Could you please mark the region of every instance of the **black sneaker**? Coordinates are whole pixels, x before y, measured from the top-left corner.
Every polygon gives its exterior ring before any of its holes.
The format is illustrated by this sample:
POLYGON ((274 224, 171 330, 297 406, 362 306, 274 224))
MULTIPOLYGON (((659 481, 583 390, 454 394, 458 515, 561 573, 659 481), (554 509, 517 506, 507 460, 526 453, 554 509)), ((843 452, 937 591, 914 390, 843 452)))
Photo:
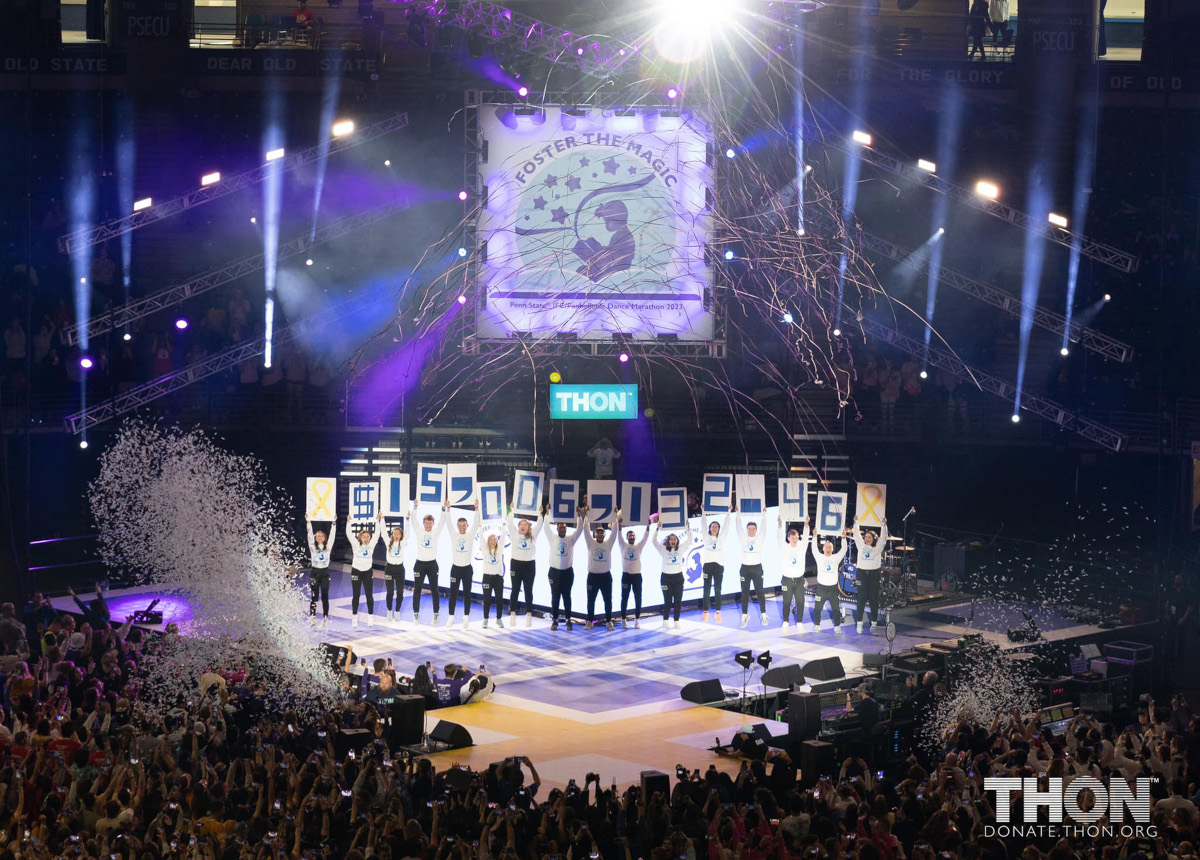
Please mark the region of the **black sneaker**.
POLYGON ((566 629, 569 630, 573 630, 573 624, 572 620, 568 619, 566 622, 566 629))
POLYGON ((559 625, 557 618, 552 621, 551 630, 557 630, 559 625))

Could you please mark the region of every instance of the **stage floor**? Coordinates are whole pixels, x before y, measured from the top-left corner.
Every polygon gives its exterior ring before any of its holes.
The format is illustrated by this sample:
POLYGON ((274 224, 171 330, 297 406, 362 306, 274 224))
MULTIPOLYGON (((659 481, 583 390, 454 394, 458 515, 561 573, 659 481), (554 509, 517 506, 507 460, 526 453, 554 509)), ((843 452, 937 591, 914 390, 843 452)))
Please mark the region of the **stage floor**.
MULTIPOLYGON (((571 778, 581 780, 586 771, 599 771, 606 785, 615 777, 620 785, 636 782, 642 769, 672 772, 677 762, 702 769, 718 758, 706 750, 718 739, 726 744, 744 720, 740 713, 682 702, 679 689, 688 682, 718 677, 726 690, 743 690, 743 671, 732 659, 740 650, 771 651, 773 667, 838 655, 848 676, 861 672, 862 654, 888 652, 882 626, 861 635, 848 623, 839 638, 827 624, 820 632, 781 631, 779 597, 768 599, 768 624, 763 625, 756 611, 742 630, 738 608, 726 601, 722 623, 702 622, 699 610, 685 611, 679 629, 664 629, 660 618, 642 617, 641 628, 593 629, 551 630, 548 619, 535 617, 528 628, 520 615, 513 626, 506 613, 504 629, 482 627, 481 604, 474 602, 468 627, 463 628, 461 610, 451 628, 444 597, 440 625, 433 627, 430 595, 422 595, 422 625, 412 622, 410 592, 405 593, 401 621, 389 624, 379 582, 374 627, 367 627, 364 604, 358 629, 351 627, 349 575, 333 574, 329 628, 313 630, 313 640, 352 646, 361 658, 391 657, 398 671, 407 674, 429 659, 437 669, 453 661, 473 668, 485 663, 497 683, 496 694, 487 702, 429 712, 428 729, 444 718, 468 727, 476 746, 438 754, 447 760, 481 766, 509 755, 529 755, 547 784, 562 786, 571 778)), ((941 601, 927 607, 909 607, 892 613, 898 632, 891 649, 897 653, 922 643, 978 632, 1008 648, 1007 629, 1025 622, 1019 607, 987 601, 941 601)), ((161 596, 164 621, 186 622, 192 612, 184 600, 152 587, 111 591, 107 597, 114 619, 122 619, 161 596)), ((1098 631, 1040 608, 1035 617, 1046 638, 1056 639, 1098 631)), ((761 684, 762 671, 756 664, 744 683, 748 696, 768 692, 761 684)), ((64 611, 76 609, 69 597, 53 603, 64 611)), ((738 762, 720 759, 719 767, 735 772, 738 762)))

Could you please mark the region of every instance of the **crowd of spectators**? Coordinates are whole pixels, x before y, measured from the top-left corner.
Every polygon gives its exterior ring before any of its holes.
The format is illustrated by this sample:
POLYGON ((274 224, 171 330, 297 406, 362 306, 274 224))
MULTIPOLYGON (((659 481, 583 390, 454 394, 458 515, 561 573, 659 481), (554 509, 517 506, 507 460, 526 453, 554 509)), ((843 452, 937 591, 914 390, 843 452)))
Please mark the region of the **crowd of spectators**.
MULTIPOLYGON (((35 594, 20 617, 12 603, 0 607, 3 704, 0 747, 0 858, 299 858, 421 858, 425 860, 676 860, 1016 860, 1188 860, 1197 854, 1196 774, 1200 773, 1200 722, 1180 695, 1166 708, 1149 699, 1111 723, 1080 715, 1057 736, 1028 714, 998 712, 989 727, 964 720, 947 728, 942 746, 887 763, 847 758, 834 773, 802 773, 787 753, 741 762, 740 769, 680 766, 669 792, 647 795, 594 772, 547 791, 529 757, 508 757, 479 772, 391 746, 386 707, 397 680, 385 661, 344 678, 342 704, 311 720, 279 703, 253 672, 231 669, 204 675, 194 693, 166 709, 153 710, 139 695, 141 673, 153 664, 160 637, 110 619, 100 593, 75 615, 57 612, 35 594), (1042 838, 986 836, 996 819, 995 798, 982 781, 992 775, 1079 777, 1158 777, 1151 783, 1153 832, 1079 830, 1042 838), (344 728, 366 729, 366 739, 347 751, 334 740, 344 728)), ((467 690, 487 675, 468 673, 467 690)), ((423 679, 435 697, 437 681, 427 673, 423 679)))

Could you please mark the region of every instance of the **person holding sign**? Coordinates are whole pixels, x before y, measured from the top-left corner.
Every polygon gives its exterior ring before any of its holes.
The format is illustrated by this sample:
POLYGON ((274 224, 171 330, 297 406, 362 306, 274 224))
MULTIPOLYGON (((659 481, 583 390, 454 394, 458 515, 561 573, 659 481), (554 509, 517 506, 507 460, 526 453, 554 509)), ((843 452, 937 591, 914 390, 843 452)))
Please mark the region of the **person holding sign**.
POLYGON ((526 627, 532 626, 532 594, 535 571, 536 540, 543 526, 544 517, 540 513, 532 526, 526 517, 517 522, 515 515, 509 512, 509 528, 511 537, 510 594, 510 623, 515 624, 515 612, 520 589, 524 586, 526 599, 526 627))
POLYGON ((856 561, 858 576, 856 602, 856 631, 862 634, 864 626, 864 610, 869 604, 873 626, 879 623, 879 606, 880 569, 882 564, 882 555, 888 539, 887 522, 886 518, 881 520, 881 529, 878 538, 874 529, 861 530, 859 526, 859 519, 856 515, 854 522, 853 537, 856 547, 856 561))
MULTIPOLYGON (((637 540, 633 529, 627 531, 625 542, 621 545, 622 568, 620 613, 623 627, 628 627, 627 618, 627 606, 630 593, 633 593, 635 604, 635 613, 634 628, 640 628, 640 616, 642 604, 642 588, 641 557, 644 547, 650 536, 650 529, 648 525, 641 539, 637 540)), ((621 512, 617 511, 617 531, 621 523, 621 512)))
POLYGON ((741 592, 741 627, 745 628, 748 623, 749 598, 751 584, 755 586, 760 613, 761 624, 765 626, 769 622, 765 607, 766 602, 763 584, 762 549, 762 542, 759 536, 757 523, 753 521, 743 523, 743 516, 739 512, 737 520, 742 539, 742 561, 740 570, 741 592))
POLYGON ((327 627, 329 611, 330 567, 332 543, 323 529, 314 533, 311 516, 305 516, 310 562, 310 617, 315 625, 316 613, 316 606, 319 596, 323 611, 322 627, 327 627))
MULTIPOLYGON (((655 546, 662 558, 662 571, 660 581, 664 597, 663 613, 663 628, 669 627, 672 612, 675 630, 679 628, 684 580, 684 568, 687 564, 692 538, 690 524, 686 521, 682 543, 677 534, 671 533, 660 543, 656 541, 655 546)), ((656 537, 660 525, 656 522, 654 526, 656 537)))
POLYGON ((574 629, 571 617, 571 592, 574 578, 573 565, 573 557, 574 547, 583 526, 582 507, 575 527, 568 536, 566 523, 556 523, 556 534, 550 537, 550 558, 549 579, 551 588, 552 620, 551 629, 555 631, 558 627, 558 612, 560 603, 564 606, 567 630, 574 629))
POLYGON ((347 538, 353 546, 351 571, 352 593, 352 627, 358 628, 358 613, 362 592, 365 586, 368 617, 367 622, 368 627, 373 627, 373 608, 374 604, 373 589, 373 558, 375 547, 382 537, 382 513, 378 513, 373 531, 363 526, 356 534, 354 530, 354 521, 348 518, 346 525, 347 538))
MULTIPOLYGON (((840 604, 839 569, 846 552, 845 544, 835 553, 834 537, 813 535, 811 539, 811 553, 816 563, 817 571, 817 595, 813 612, 814 629, 819 632, 821 624, 820 618, 825 602, 829 603, 835 634, 842 635, 841 626, 842 615, 840 604)), ((808 531, 809 523, 806 517, 804 530, 808 531)))
POLYGON ((810 537, 808 523, 806 519, 802 537, 795 528, 786 529, 781 516, 778 522, 779 529, 778 534, 783 561, 782 578, 782 629, 788 631, 794 613, 798 631, 804 632, 803 614, 805 589, 804 582, 805 553, 809 545, 810 537))
POLYGON ((609 536, 605 539, 605 526, 596 522, 594 533, 585 534, 589 552, 587 586, 587 597, 588 605, 586 629, 592 630, 597 592, 602 595, 605 607, 605 625, 608 630, 613 630, 612 613, 612 559, 611 550, 617 535, 615 528, 609 532, 609 536))
POLYGON ((721 623, 722 588, 724 565, 723 566, 725 542, 730 514, 726 513, 719 522, 715 519, 710 523, 701 551, 703 587, 703 610, 702 621, 709 621, 710 601, 710 589, 715 592, 715 622, 721 623))
POLYGON ((451 541, 453 558, 450 574, 449 615, 447 626, 453 626, 458 593, 461 585, 463 593, 464 616, 463 621, 464 628, 468 626, 471 606, 473 571, 472 563, 476 538, 480 527, 479 504, 477 500, 474 505, 475 511, 473 521, 469 526, 466 517, 459 517, 456 524, 457 532, 452 534, 451 541))
POLYGON ((405 545, 405 530, 400 526, 395 526, 391 531, 385 554, 385 575, 387 618, 389 622, 398 621, 402 604, 405 575, 404 555, 405 545))
MULTIPOLYGON (((440 594, 438 588, 438 573, 437 550, 439 537, 445 524, 446 514, 436 521, 432 514, 426 514, 422 520, 422 526, 416 534, 417 556, 414 563, 413 604, 413 622, 420 625, 421 592, 424 584, 429 583, 434 612, 433 621, 434 625, 438 624, 440 612, 440 594)), ((443 513, 448 506, 443 501, 443 513)))
MULTIPOLYGON (((488 628, 490 611, 494 602, 496 610, 496 623, 501 629, 504 627, 502 617, 503 560, 501 548, 500 535, 488 534, 479 562, 483 594, 484 628, 488 628)), ((469 585, 467 592, 469 596, 469 585)))

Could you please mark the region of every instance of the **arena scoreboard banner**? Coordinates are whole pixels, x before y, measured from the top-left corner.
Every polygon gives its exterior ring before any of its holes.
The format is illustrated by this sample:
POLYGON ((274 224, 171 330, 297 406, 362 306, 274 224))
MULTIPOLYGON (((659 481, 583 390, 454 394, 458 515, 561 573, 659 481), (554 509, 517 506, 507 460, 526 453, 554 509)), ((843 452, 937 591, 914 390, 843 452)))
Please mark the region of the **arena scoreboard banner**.
POLYGON ((477 224, 478 260, 475 279, 484 298, 477 311, 476 337, 503 338, 519 333, 536 337, 569 331, 582 340, 608 340, 617 331, 636 341, 670 333, 682 341, 711 341, 714 335, 714 316, 706 299, 714 278, 705 253, 714 225, 707 205, 714 172, 706 157, 710 134, 705 123, 693 114, 653 110, 583 109, 484 104, 478 107, 480 146, 478 172, 485 192, 477 224))

